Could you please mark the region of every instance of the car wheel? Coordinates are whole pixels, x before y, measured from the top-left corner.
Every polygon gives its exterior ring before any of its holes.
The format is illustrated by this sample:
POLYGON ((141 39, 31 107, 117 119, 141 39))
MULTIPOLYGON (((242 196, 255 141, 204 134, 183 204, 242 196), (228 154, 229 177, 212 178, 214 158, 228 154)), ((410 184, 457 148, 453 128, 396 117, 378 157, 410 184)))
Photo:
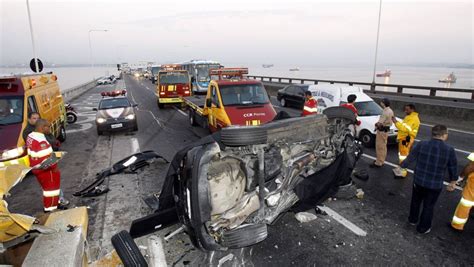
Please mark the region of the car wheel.
POLYGON ((164 108, 164 104, 160 103, 157 101, 157 104, 159 109, 163 109, 164 108))
POLYGON ((99 136, 103 134, 103 132, 98 129, 97 128, 97 133, 99 136))
POLYGON ((129 266, 142 266, 144 267, 148 265, 145 259, 141 253, 140 250, 130 235, 127 231, 124 230, 114 235, 111 239, 112 244, 120 258, 124 266, 128 267, 129 266))
POLYGON ((64 127, 65 126, 61 126, 59 130, 59 134, 57 139, 61 142, 67 141, 66 140, 66 131, 64 127))
POLYGON ((221 140, 224 145, 229 146, 242 146, 258 144, 265 144, 267 141, 267 133, 265 128, 258 126, 249 126, 247 127, 225 128, 221 129, 221 140))
POLYGON ((268 234, 267 229, 267 224, 244 224, 232 230, 226 231, 222 236, 221 245, 228 248, 240 248, 250 246, 260 242, 266 239, 268 234))
POLYGON ((283 96, 280 100, 280 104, 282 107, 286 107, 287 105, 286 101, 284 97, 283 96))
POLYGON ((197 124, 195 120, 195 115, 193 110, 191 108, 188 113, 190 125, 193 126, 197 126, 197 124))
POLYGON ((75 113, 70 112, 68 113, 67 114, 67 120, 68 124, 71 124, 76 122, 77 120, 77 115, 73 114, 75 113))
POLYGON ((375 145, 375 135, 366 130, 362 130, 359 135, 359 139, 365 147, 374 147, 375 145))
POLYGON ((133 129, 133 131, 138 131, 138 125, 136 122, 133 129))

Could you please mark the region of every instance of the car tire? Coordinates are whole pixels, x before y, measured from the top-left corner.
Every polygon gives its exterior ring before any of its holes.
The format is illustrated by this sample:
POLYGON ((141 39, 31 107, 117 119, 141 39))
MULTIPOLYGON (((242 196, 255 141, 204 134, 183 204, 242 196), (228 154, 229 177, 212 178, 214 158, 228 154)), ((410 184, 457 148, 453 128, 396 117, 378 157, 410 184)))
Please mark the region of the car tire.
POLYGON ((130 235, 127 231, 124 230, 114 235, 111 239, 112 244, 125 267, 133 267, 137 266, 144 267, 148 265, 145 259, 141 253, 138 247, 130 235))
POLYGON ((237 127, 223 128, 221 131, 221 140, 224 145, 229 146, 243 146, 259 144, 265 144, 267 141, 267 133, 266 129, 260 126, 249 126, 245 127, 237 127))
POLYGON ((133 129, 133 131, 138 131, 138 125, 136 122, 133 129))
POLYGON ((282 107, 286 107, 287 105, 287 103, 284 97, 283 96, 280 100, 280 104, 282 107))
POLYGON ((367 130, 362 130, 359 135, 358 139, 361 141, 364 146, 370 148, 375 146, 375 135, 370 132, 367 130))
POLYGON ((268 234, 267 229, 267 224, 244 224, 235 229, 224 232, 222 236, 221 245, 228 248, 240 248, 250 246, 258 243, 266 239, 268 234))
POLYGON ((65 142, 66 140, 67 134, 66 136, 66 131, 64 126, 61 126, 59 130, 59 134, 57 139, 61 142, 65 142))
POLYGON ((157 101, 157 104, 159 109, 163 109, 164 108, 164 104, 160 103, 157 101))
POLYGON ((97 130, 97 135, 99 136, 103 134, 103 132, 98 129, 97 130))
POLYGON ((191 108, 188 113, 190 125, 193 126, 197 126, 196 120, 195 113, 191 108))
POLYGON ((71 124, 76 122, 77 120, 77 115, 71 112, 70 112, 68 113, 67 114, 67 120, 68 124, 71 124))
POLYGON ((325 109, 324 108, 323 114, 329 119, 345 119, 349 121, 354 124, 356 123, 356 117, 352 110, 348 110, 350 109, 343 107, 335 106, 333 107, 329 107, 325 109))

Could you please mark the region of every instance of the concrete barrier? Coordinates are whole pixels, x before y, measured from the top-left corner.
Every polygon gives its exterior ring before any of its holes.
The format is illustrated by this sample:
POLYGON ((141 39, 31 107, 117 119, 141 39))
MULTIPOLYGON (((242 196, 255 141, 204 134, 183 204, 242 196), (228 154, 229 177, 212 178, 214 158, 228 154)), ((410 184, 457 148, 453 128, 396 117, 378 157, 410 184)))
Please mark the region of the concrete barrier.
MULTIPOLYGON (((419 112, 421 121, 425 123, 434 124, 440 123, 452 128, 474 131, 474 102, 455 102, 447 100, 442 100, 417 97, 398 96, 393 94, 385 94, 381 92, 374 93, 370 90, 364 91, 377 102, 386 97, 386 98, 390 99, 392 108, 397 116, 404 117, 403 108, 406 104, 413 103, 419 112)), ((263 82, 269 96, 276 96, 278 90, 289 84, 263 82)))
POLYGON ((65 90, 61 92, 63 96, 64 102, 69 102, 73 100, 96 86, 97 80, 98 79, 96 79, 89 82, 70 88, 65 90))

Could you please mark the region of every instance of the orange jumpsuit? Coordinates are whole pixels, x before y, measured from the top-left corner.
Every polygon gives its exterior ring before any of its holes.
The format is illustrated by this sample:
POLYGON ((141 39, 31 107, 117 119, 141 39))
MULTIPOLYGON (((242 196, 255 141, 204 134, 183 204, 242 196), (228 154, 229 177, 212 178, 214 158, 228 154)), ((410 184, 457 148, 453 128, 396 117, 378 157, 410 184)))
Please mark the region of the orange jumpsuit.
POLYGON ((469 157, 470 163, 464 170, 468 173, 463 173, 465 179, 467 179, 467 182, 463 190, 461 199, 457 206, 456 210, 451 223, 452 227, 459 230, 463 230, 464 226, 468 220, 469 214, 470 214, 470 210, 474 205, 474 153, 471 153, 469 157))
POLYGON ((314 114, 317 114, 317 100, 312 97, 311 98, 305 101, 303 110, 302 115, 302 116, 306 116, 314 114))

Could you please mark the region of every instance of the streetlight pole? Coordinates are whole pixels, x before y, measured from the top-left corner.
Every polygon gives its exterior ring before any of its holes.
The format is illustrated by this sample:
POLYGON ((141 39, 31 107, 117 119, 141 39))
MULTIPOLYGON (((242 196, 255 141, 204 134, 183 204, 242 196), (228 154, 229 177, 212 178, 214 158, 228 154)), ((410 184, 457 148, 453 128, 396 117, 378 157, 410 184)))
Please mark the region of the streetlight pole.
POLYGON ((375 82, 376 70, 377 61, 378 49, 379 38, 380 28, 381 14, 382 4, 382 0, 380 0, 379 8, 378 23, 376 41, 375 54, 374 61, 373 78, 372 83, 374 87, 375 82))
POLYGON ((26 0, 27 10, 29 23, 30 29, 31 38, 33 51, 33 55, 34 59, 36 72, 40 72, 38 60, 36 52, 36 49, 34 35, 33 27, 31 17, 30 7, 29 4, 29 0, 26 0))
POLYGON ((106 32, 109 30, 103 29, 90 29, 88 32, 89 49, 90 55, 91 69, 93 73, 93 77, 95 80, 94 67, 94 62, 92 54, 91 37, 91 33, 94 32, 106 32))

